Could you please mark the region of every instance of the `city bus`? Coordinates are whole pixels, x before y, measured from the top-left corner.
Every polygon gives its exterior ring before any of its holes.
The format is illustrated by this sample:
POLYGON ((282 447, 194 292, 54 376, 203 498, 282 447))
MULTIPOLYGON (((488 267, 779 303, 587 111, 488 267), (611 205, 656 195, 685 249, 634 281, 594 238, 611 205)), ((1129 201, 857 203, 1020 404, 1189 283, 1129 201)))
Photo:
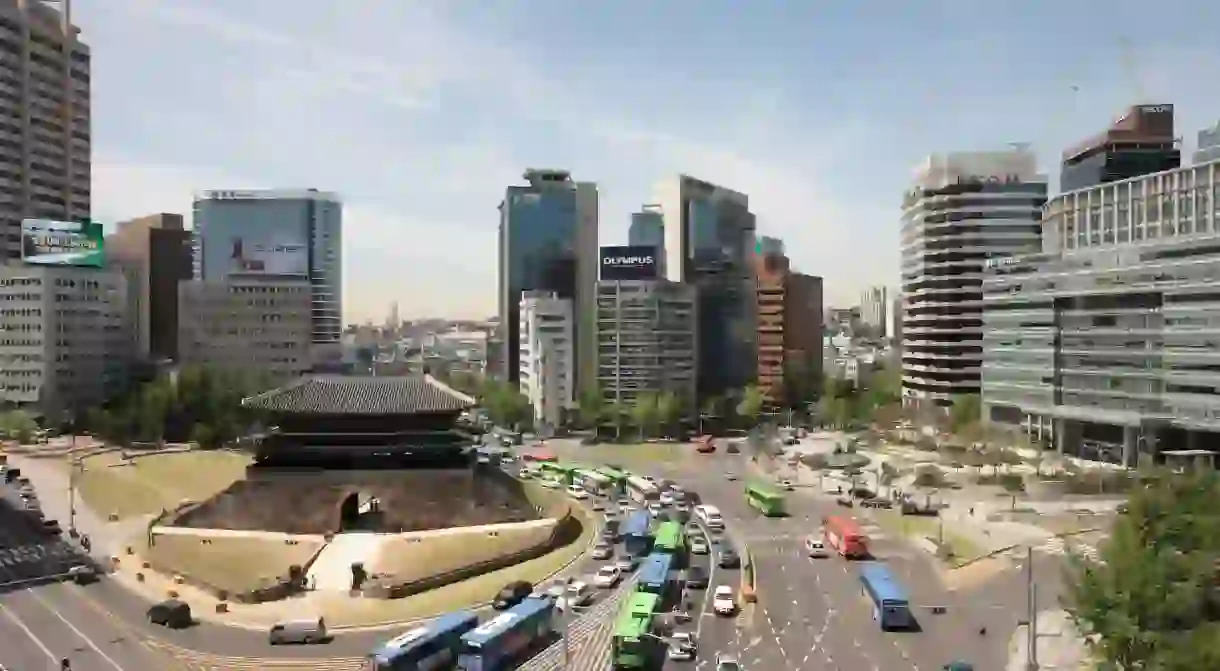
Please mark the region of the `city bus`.
POLYGON ((827 543, 842 556, 849 559, 856 559, 867 558, 869 554, 867 539, 857 522, 852 518, 840 516, 831 516, 824 519, 824 533, 827 543))
POLYGON ((514 667, 526 657, 529 651, 537 649, 541 643, 551 640, 555 632, 555 601, 549 598, 527 598, 522 602, 461 637, 462 645, 457 667, 463 671, 498 671, 514 667))
POLYGON ((653 549, 657 552, 664 552, 673 555, 680 555, 684 547, 686 538, 682 524, 677 521, 667 521, 659 525, 654 535, 653 549))
POLYGON ((648 556, 644 561, 640 570, 636 590, 657 595, 663 597, 670 580, 670 575, 673 565, 673 555, 662 553, 655 553, 648 556))
POLYGON ((574 474, 577 469, 571 466, 560 464, 556 462, 541 462, 539 465, 543 478, 559 481, 566 486, 572 484, 574 474))
POLYGON ((442 616, 423 625, 407 631, 387 641, 369 654, 365 671, 428 671, 434 669, 452 667, 458 658, 461 648, 462 636, 478 627, 478 615, 469 611, 461 611, 442 616))
POLYGON ((631 514, 619 528, 619 533, 624 542, 627 553, 633 556, 642 556, 651 551, 653 538, 651 531, 651 516, 645 509, 631 514))
POLYGON ((886 565, 878 563, 871 563, 860 566, 860 579, 864 593, 872 603, 874 620, 878 621, 881 629, 885 631, 910 628, 914 622, 909 606, 908 596, 886 565))
POLYGON ((783 494, 768 486, 756 483, 746 486, 745 495, 747 503, 765 516, 772 517, 778 517, 786 515, 783 494))
POLYGON ((628 475, 620 470, 608 467, 599 467, 597 471, 611 480, 618 493, 623 493, 628 475))
POLYGON ((638 476, 631 475, 626 478, 626 489, 629 496, 637 502, 644 503, 656 501, 660 499, 660 491, 654 484, 638 476))
POLYGON ((615 669, 643 669, 648 659, 649 644, 652 633, 652 622, 659 603, 658 595, 642 592, 635 592, 629 596, 618 616, 612 641, 612 655, 615 669))
POLYGON ((576 471, 576 482, 582 486, 588 492, 595 495, 609 495, 615 492, 615 486, 611 478, 594 470, 584 469, 576 471))

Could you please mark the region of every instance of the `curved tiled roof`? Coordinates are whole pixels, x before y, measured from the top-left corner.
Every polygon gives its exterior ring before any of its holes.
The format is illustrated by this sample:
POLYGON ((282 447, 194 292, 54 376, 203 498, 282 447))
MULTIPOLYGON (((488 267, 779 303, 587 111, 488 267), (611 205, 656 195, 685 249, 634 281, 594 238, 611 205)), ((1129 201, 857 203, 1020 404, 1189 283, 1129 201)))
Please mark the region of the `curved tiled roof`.
POLYGON ((459 412, 474 405, 473 399, 453 390, 429 376, 406 376, 392 377, 320 375, 303 377, 289 384, 243 400, 242 405, 246 408, 285 413, 345 415, 405 415, 429 413, 459 412))

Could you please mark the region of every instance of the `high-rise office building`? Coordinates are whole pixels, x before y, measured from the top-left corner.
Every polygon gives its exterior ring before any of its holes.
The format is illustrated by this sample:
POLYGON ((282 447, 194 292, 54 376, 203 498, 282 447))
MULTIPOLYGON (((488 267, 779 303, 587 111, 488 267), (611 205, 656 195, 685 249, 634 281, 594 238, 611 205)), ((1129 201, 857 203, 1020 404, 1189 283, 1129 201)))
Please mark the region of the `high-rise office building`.
POLYGON ((722 396, 736 392, 755 381, 757 372, 756 286, 754 277, 755 217, 750 211, 748 197, 744 194, 685 175, 678 175, 656 185, 654 201, 660 204, 665 224, 665 276, 669 281, 693 284, 697 291, 699 328, 698 383, 700 397, 722 396))
POLYGON ((1181 159, 1174 127, 1174 109, 1172 105, 1140 105, 1131 107, 1104 132, 1080 143, 1063 153, 1060 180, 1060 191, 1067 192, 1178 167, 1181 159))
POLYGON ((1213 126, 1199 131, 1197 137, 1197 149, 1193 156, 1194 163, 1202 163, 1220 160, 1220 122, 1213 126))
POLYGON ((312 189, 299 190, 215 190, 201 193, 194 202, 194 278, 212 283, 221 282, 231 277, 272 276, 286 280, 306 278, 311 286, 312 353, 317 368, 336 366, 341 362, 342 300, 342 205, 337 195, 312 189))
POLYGON ((990 259, 1039 249, 1041 210, 1047 198, 1047 178, 1037 173, 1036 156, 1025 149, 1005 151, 934 154, 917 171, 914 186, 904 195, 901 260, 903 306, 902 379, 904 402, 913 405, 949 406, 957 394, 979 394, 983 340, 982 317, 982 283, 984 263, 990 259))
POLYGON ((135 356, 142 361, 174 360, 178 358, 178 283, 193 279, 192 234, 183 227, 183 215, 160 213, 119 223, 116 232, 105 238, 106 263, 125 268, 129 278, 127 285, 129 330, 136 342, 135 356))
POLYGON ((126 388, 133 347, 125 316, 127 297, 124 273, 116 269, 59 265, 26 265, 16 263, 0 265, 0 333, 6 334, 0 342, 0 403, 26 409, 56 422, 82 415, 126 388))
MULTIPOLYGON (((823 313, 821 278, 792 271, 789 258, 782 253, 783 245, 774 243, 764 246, 766 252, 754 257, 757 286, 757 384, 770 403, 781 404, 785 401, 782 391, 786 375, 806 380, 820 380, 822 375, 823 313)), ((777 242, 774 238, 765 239, 777 242)))
POLYGON ((71 24, 70 0, 61 1, 62 12, 39 0, 0 0, 0 73, 6 73, 0 97, 0 190, 7 194, 0 202, 0 262, 21 258, 21 221, 26 218, 79 221, 90 217, 91 156, 90 50, 78 37, 79 29, 71 24))
POLYGON ((573 302, 548 292, 525 291, 520 301, 519 349, 519 389, 531 405, 536 429, 561 427, 567 412, 576 407, 573 302))
POLYGON ((504 379, 517 383, 520 369, 520 302, 524 291, 548 292, 572 301, 577 395, 596 379, 596 316, 594 294, 598 275, 598 192, 596 184, 574 181, 567 171, 529 169, 522 177, 528 184, 509 186, 499 208, 498 280, 499 336, 503 351, 497 362, 504 379))
POLYGON ((641 211, 632 214, 628 234, 628 245, 639 247, 654 247, 659 251, 664 249, 664 226, 663 215, 659 205, 651 204, 642 206, 641 211))
POLYGON ((1171 450, 1213 449, 1220 439, 1220 374, 1217 370, 1216 328, 1220 323, 1220 253, 1215 242, 1220 229, 1220 160, 1059 195, 1046 205, 1041 253, 991 261, 984 284, 984 322, 986 329, 981 398, 989 420, 1024 427, 1032 439, 1071 455, 1135 466, 1141 453, 1156 458, 1171 450))
POLYGON ((891 301, 888 288, 884 286, 867 287, 861 294, 860 303, 860 323, 867 328, 870 336, 882 339, 889 337, 890 320, 889 315, 891 301))
POLYGON ((673 394, 686 418, 697 414, 697 302, 694 287, 654 277, 635 279, 601 279, 597 291, 599 361, 598 384, 606 401, 630 409, 643 394, 673 394))

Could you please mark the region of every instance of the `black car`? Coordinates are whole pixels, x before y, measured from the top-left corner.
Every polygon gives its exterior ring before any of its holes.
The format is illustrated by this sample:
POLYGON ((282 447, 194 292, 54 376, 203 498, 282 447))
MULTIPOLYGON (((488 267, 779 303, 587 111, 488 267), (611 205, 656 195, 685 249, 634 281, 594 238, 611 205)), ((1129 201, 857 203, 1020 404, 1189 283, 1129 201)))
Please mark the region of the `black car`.
POLYGON ((533 585, 527 581, 515 581, 507 584, 499 591, 492 603, 493 610, 507 610, 519 604, 533 592, 533 585))
POLYGON ((725 547, 717 554, 717 561, 719 567, 728 569, 739 568, 741 563, 740 557, 731 547, 725 547))
POLYGON ((187 603, 171 599, 152 605, 147 612, 147 616, 150 623, 176 629, 189 627, 194 623, 190 607, 187 603))
POLYGON ((695 589, 704 589, 708 586, 709 576, 708 571, 703 567, 699 565, 692 565, 686 570, 685 583, 687 587, 695 589))

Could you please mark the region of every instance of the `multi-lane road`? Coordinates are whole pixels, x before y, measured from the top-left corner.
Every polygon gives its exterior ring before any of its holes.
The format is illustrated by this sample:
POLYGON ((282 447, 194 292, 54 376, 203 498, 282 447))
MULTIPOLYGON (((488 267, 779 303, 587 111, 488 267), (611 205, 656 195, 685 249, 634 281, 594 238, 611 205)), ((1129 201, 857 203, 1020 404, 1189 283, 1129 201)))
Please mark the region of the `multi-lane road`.
POLYGON ((886 537, 859 509, 853 511, 865 525, 876 560, 886 562, 908 589, 921 631, 905 633, 880 631, 859 583, 856 564, 837 558, 811 559, 803 547, 805 538, 817 531, 824 516, 843 512, 830 498, 799 488, 788 496, 789 517, 763 518, 745 503, 741 481, 727 479, 725 472, 745 476, 744 456, 717 454, 686 465, 668 466, 663 474, 699 492, 703 500, 719 507, 728 522, 730 535, 749 548, 757 574, 758 601, 733 619, 704 615, 697 668, 713 661, 717 652, 734 657, 749 669, 828 669, 890 671, 935 671, 954 659, 968 661, 983 669, 1003 668, 1007 660, 1009 637, 1025 604, 1025 583, 1017 565, 985 584, 961 592, 945 588, 931 559, 904 540, 886 537), (932 614, 931 606, 945 606, 945 614, 932 614))

